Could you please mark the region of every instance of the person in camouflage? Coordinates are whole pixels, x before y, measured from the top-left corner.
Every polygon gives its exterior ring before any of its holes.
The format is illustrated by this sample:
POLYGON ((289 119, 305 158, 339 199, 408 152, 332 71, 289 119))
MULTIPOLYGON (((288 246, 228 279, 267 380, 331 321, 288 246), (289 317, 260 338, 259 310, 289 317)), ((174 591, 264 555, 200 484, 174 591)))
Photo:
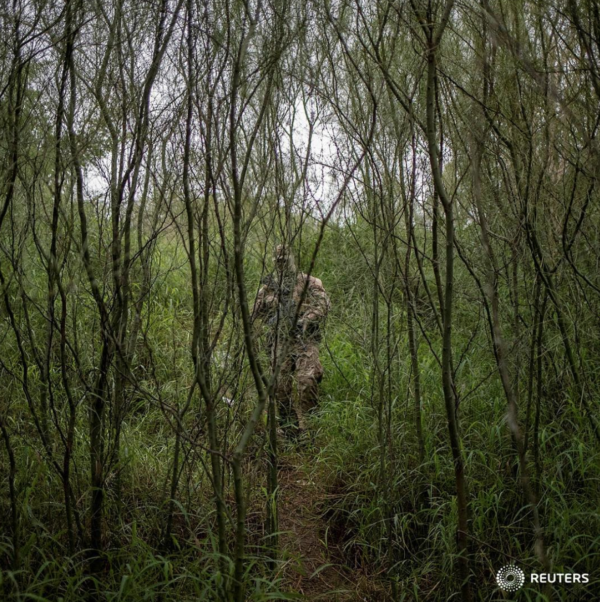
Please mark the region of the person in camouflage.
POLYGON ((319 359, 319 343, 321 339, 321 328, 330 308, 330 301, 320 279, 297 271, 293 257, 284 245, 277 245, 275 252, 275 271, 264 278, 254 306, 253 315, 268 325, 267 344, 273 367, 280 361, 280 371, 273 391, 279 407, 280 419, 284 425, 294 424, 301 431, 306 431, 305 414, 316 405, 318 398, 318 386, 323 376, 323 369, 319 359), (297 397, 294 402, 293 389, 294 376, 297 384, 297 397), (302 300, 305 284, 307 289, 302 300))

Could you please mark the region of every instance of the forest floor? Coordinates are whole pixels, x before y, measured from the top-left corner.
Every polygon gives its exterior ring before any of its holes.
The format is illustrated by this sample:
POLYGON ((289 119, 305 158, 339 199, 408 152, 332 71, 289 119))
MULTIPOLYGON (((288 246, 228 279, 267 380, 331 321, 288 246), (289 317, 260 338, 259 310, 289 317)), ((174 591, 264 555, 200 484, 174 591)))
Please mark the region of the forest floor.
POLYGON ((325 517, 328 496, 332 496, 325 471, 314 464, 314 456, 307 452, 287 455, 282 458, 279 473, 280 501, 279 523, 282 557, 285 561, 284 577, 289 590, 301 594, 305 600, 324 600, 332 602, 371 602, 377 600, 385 600, 385 592, 375 592, 373 582, 360 570, 351 569, 345 562, 342 543, 332 536, 331 529, 325 517))

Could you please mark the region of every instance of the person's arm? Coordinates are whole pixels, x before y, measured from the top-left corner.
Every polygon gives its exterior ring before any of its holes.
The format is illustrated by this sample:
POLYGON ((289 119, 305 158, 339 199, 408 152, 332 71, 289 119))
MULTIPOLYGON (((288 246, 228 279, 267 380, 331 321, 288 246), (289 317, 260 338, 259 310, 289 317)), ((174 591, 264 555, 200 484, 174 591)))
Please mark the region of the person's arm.
POLYGON ((324 288, 321 280, 315 277, 310 277, 310 280, 306 298, 304 304, 306 308, 303 312, 301 318, 302 329, 304 332, 308 330, 312 327, 317 327, 323 323, 330 309, 331 304, 328 296, 324 288))
POLYGON ((262 319, 271 312, 277 303, 276 294, 274 290, 270 288, 267 284, 263 284, 258 293, 255 301, 252 313, 252 320, 259 318, 262 319))

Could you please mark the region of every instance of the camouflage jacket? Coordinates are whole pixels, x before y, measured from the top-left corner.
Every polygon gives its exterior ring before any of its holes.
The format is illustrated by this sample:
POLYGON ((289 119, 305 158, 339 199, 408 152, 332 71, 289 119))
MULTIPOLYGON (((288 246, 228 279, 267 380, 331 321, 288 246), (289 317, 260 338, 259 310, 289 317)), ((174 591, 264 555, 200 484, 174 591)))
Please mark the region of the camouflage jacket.
POLYGON ((287 332, 294 331, 298 337, 320 340, 320 328, 324 321, 330 308, 330 301, 320 279, 300 272, 296 278, 295 283, 286 286, 284 282, 280 288, 276 273, 269 275, 263 280, 263 284, 258 293, 253 312, 254 317, 260 318, 270 326, 279 324, 283 334, 287 328, 287 332), (300 301, 305 283, 308 277, 308 287, 298 314, 296 325, 289 324, 296 314, 296 310, 300 301))

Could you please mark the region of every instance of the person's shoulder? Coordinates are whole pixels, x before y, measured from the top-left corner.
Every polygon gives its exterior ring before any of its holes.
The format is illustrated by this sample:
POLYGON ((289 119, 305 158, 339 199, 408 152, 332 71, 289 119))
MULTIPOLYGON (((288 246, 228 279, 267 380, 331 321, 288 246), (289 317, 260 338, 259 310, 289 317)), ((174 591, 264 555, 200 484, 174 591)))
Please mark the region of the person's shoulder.
POLYGON ((321 288, 323 288, 323 285, 322 280, 316 277, 312 276, 310 277, 311 281, 311 284, 316 287, 321 288))
POLYGON ((308 277, 309 286, 320 288, 323 288, 323 284, 321 280, 317 277, 313 276, 309 276, 305 273, 301 273, 299 276, 302 281, 306 280, 308 277))

